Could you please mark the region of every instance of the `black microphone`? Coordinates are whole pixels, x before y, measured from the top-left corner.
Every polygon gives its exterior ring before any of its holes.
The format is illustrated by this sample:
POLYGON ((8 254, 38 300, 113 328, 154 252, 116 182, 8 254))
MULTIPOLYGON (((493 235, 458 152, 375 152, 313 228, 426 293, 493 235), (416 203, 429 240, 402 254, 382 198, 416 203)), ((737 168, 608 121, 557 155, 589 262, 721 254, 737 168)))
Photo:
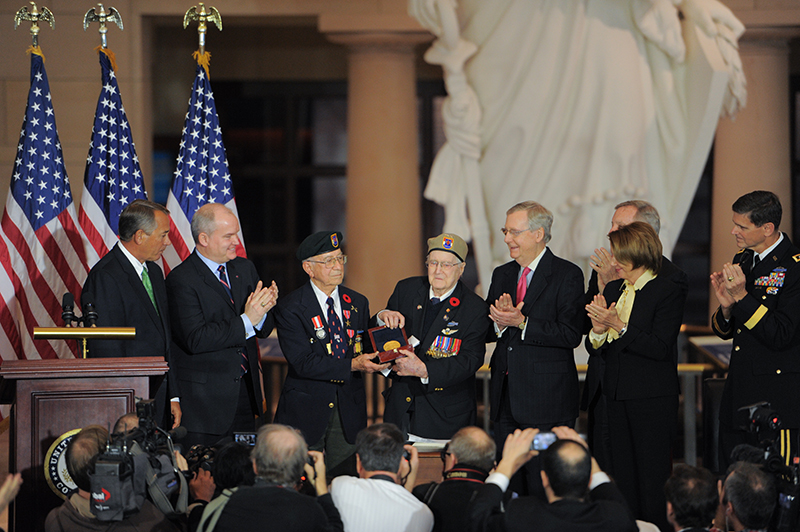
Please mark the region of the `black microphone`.
POLYGON ((74 296, 68 292, 63 295, 62 302, 62 319, 64 322, 66 327, 70 326, 72 321, 75 320, 74 309, 74 296))
POLYGON ((182 440, 186 436, 188 432, 186 428, 182 426, 179 426, 174 429, 167 431, 167 433, 171 438, 173 440, 182 440))
POLYGON ((87 327, 91 327, 96 326, 96 320, 98 319, 98 315, 92 303, 86 303, 84 306, 83 318, 84 326, 87 327))

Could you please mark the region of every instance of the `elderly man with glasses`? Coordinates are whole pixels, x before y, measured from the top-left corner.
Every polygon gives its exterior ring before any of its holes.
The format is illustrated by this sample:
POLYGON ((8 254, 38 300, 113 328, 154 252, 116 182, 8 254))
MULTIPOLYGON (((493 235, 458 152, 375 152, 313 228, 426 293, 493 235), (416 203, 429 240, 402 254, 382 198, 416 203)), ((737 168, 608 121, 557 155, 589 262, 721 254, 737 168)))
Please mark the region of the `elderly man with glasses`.
MULTIPOLYGON (((553 220, 553 214, 539 203, 526 201, 509 208, 502 232, 512 260, 494 270, 487 299, 494 326, 487 336, 487 341, 497 343, 491 361, 490 400, 495 439, 498 450, 502 449, 507 436, 517 429, 535 428, 545 431, 555 426, 574 427, 578 412, 579 386, 573 351, 582 340, 584 275, 577 265, 555 256, 548 248, 553 220)), ((527 484, 528 494, 544 496, 539 469, 538 458, 534 458, 514 477, 512 489, 519 492, 527 484)))
POLYGON ((362 372, 373 372, 388 368, 388 364, 378 365, 370 360, 377 355, 363 353, 363 342, 370 315, 367 297, 341 285, 347 260, 342 250, 342 233, 323 230, 309 236, 300 244, 296 255, 311 280, 284 298, 276 308, 276 323, 280 346, 289 366, 274 421, 299 428, 310 445, 309 450, 324 451, 328 475, 355 474, 355 439, 359 431, 367 426, 366 397, 362 372))
POLYGON ((394 382, 384 393, 386 402, 384 421, 396 424, 411 442, 420 439, 450 439, 461 427, 476 424, 476 395, 475 374, 484 362, 485 338, 489 325, 487 304, 461 281, 468 249, 463 239, 457 235, 444 233, 428 240, 427 276, 413 277, 398 282, 384 310, 376 314, 376 321, 391 328, 404 327, 413 349, 401 349, 405 356, 395 360, 390 372, 385 372, 394 382))

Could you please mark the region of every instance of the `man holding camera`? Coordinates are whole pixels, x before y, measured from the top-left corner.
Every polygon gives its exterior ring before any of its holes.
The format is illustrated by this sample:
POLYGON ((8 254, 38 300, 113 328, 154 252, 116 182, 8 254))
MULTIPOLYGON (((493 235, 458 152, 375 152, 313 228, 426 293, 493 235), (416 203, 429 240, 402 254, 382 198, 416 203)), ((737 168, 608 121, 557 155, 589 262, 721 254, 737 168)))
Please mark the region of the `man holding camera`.
POLYGON ((356 440, 356 453, 359 478, 344 476, 335 477, 331 485, 331 494, 348 532, 431 532, 435 519, 430 509, 411 494, 419 468, 419 457, 416 449, 411 445, 404 445, 403 435, 395 425, 388 423, 372 425, 360 431, 356 440), (408 461, 404 457, 404 451, 408 452, 408 461))
POLYGON ((566 427, 554 427, 553 431, 559 439, 541 452, 531 450, 534 437, 539 433, 538 429, 517 430, 507 437, 501 461, 473 500, 470 518, 472 531, 512 531, 535 530, 539 532, 600 532, 612 530, 618 532, 637 532, 638 528, 623 496, 588 451, 587 445, 573 429, 566 427), (541 477, 547 498, 547 503, 535 496, 519 497, 510 501, 503 512, 500 504, 511 477, 536 454, 541 456, 541 477))
POLYGON ((320 452, 309 452, 305 441, 298 431, 286 425, 272 424, 260 427, 252 456, 252 463, 257 475, 254 487, 241 487, 207 504, 198 531, 212 530, 206 523, 210 521, 214 513, 218 512, 218 520, 213 530, 219 532, 236 532, 265 529, 278 530, 284 532, 343 531, 342 521, 327 489, 324 459, 320 452), (315 498, 297 492, 304 473, 313 483, 317 494, 315 498))
POLYGON ((139 510, 121 521, 99 521, 91 511, 91 479, 97 458, 104 450, 109 439, 108 430, 98 425, 91 425, 84 428, 74 436, 66 451, 66 460, 68 472, 79 489, 59 507, 54 509, 48 514, 45 524, 45 532, 96 532, 114 530, 129 530, 161 532, 175 532, 179 530, 146 498, 139 510))

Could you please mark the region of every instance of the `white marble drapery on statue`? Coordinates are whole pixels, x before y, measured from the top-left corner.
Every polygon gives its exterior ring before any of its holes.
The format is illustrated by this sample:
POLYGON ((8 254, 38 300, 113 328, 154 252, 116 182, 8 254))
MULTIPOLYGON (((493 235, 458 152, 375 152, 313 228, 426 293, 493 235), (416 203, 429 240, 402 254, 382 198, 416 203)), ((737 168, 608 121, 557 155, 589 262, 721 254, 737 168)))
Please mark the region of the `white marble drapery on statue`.
POLYGON ((745 100, 744 79, 735 45, 744 28, 718 0, 462 0, 457 7, 454 0, 410 0, 409 12, 438 37, 425 59, 444 67, 449 96, 444 117, 447 143, 437 157, 424 195, 446 207, 445 229, 473 239, 483 291, 487 291, 492 267, 507 260, 507 251, 500 232, 508 207, 529 198, 540 202, 556 214, 550 246, 556 254, 583 265, 594 248, 605 243, 611 213, 616 202, 633 198, 650 200, 661 212, 664 253, 670 254, 689 208, 707 156, 721 110, 733 114, 745 100), (471 168, 477 163, 483 204, 479 204, 471 168), (490 227, 491 261, 481 239, 490 227), (477 158, 473 140, 477 132, 481 138, 477 158))

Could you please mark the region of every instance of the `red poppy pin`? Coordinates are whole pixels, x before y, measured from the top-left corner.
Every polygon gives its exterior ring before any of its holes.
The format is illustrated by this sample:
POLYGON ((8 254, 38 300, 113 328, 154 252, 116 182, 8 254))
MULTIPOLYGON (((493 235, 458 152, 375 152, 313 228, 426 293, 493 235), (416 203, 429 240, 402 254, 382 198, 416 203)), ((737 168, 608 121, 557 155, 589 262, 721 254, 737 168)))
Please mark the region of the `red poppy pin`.
POLYGON ((348 294, 343 294, 342 297, 343 301, 347 302, 345 303, 351 303, 352 301, 348 294))
POLYGON ((460 305, 460 300, 456 297, 451 297, 449 301, 449 303, 452 307, 456 307, 460 305))

